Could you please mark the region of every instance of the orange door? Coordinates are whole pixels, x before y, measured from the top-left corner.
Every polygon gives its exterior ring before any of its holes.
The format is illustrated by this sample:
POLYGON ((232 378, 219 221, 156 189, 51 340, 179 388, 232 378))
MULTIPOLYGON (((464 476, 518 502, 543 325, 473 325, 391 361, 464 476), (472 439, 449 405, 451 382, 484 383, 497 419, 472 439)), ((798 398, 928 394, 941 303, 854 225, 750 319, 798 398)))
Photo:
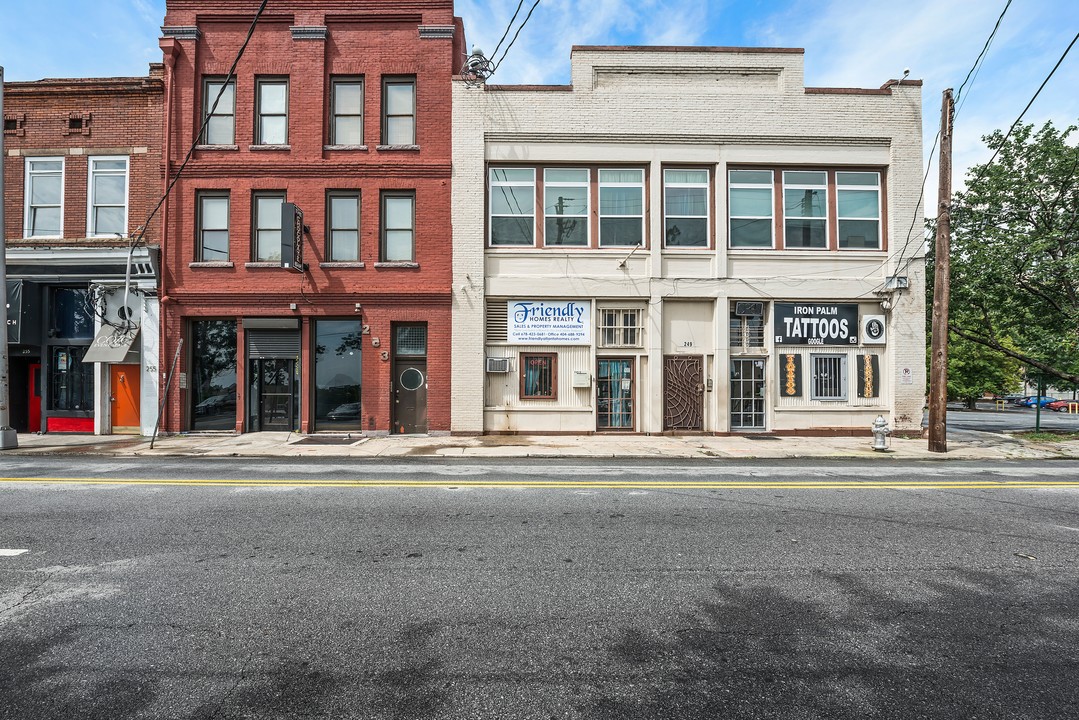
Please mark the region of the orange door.
POLYGON ((140 430, 140 365, 123 365, 115 364, 110 366, 112 433, 117 434, 138 434, 140 430))

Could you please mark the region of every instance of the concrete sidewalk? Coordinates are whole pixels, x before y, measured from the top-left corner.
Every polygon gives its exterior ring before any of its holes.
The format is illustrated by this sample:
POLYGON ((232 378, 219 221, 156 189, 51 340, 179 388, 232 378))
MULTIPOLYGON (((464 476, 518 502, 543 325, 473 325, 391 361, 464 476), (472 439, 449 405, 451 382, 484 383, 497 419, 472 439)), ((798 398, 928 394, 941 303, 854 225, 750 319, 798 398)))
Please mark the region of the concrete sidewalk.
POLYGON ((394 436, 300 435, 295 433, 187 434, 159 437, 151 450, 148 437, 55 434, 19 434, 19 448, 0 453, 4 456, 51 454, 78 454, 111 456, 258 457, 334 457, 377 458, 402 457, 477 458, 772 458, 839 458, 925 460, 986 460, 1079 458, 1079 440, 1055 443, 1030 443, 1005 434, 967 431, 949 432, 949 453, 929 453, 926 439, 891 438, 888 452, 873 452, 871 437, 792 437, 767 435, 715 436, 626 436, 606 435, 584 436, 470 436, 424 435, 394 436))

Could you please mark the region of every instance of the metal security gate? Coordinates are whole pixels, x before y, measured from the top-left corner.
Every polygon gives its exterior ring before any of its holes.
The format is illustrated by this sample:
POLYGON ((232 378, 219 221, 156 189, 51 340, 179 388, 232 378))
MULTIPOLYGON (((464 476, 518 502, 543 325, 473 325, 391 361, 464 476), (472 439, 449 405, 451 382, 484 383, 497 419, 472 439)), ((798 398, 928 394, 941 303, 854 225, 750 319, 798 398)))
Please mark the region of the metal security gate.
POLYGON ((699 431, 703 429, 703 356, 667 356, 664 360, 664 430, 699 431))
POLYGON ((730 422, 732 430, 765 430, 765 397, 766 393, 765 374, 765 360, 761 358, 753 359, 731 358, 730 404, 730 422))

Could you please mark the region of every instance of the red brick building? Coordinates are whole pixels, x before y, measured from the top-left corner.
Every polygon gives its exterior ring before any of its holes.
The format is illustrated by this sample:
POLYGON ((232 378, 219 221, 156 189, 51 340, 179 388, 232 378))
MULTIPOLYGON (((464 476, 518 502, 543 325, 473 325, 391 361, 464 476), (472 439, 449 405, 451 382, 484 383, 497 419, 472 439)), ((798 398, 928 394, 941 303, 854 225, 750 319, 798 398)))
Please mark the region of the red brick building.
POLYGON ((147 77, 45 80, 5 83, 3 126, 4 154, 4 236, 7 243, 11 420, 19 432, 53 431, 151 433, 157 414, 159 320, 158 316, 157 269, 160 221, 154 220, 140 233, 161 193, 163 65, 153 64, 147 77), (123 342, 111 348, 111 355, 87 355, 103 327, 106 340, 121 334, 123 342), (133 247, 130 236, 139 236, 140 242, 133 247))
POLYGON ((260 3, 256 0, 169 0, 161 42, 166 66, 165 138, 169 177, 174 179, 192 150, 166 205, 163 286, 162 356, 169 365, 183 340, 163 422, 163 430, 424 432, 449 430, 451 277, 450 177, 451 173, 450 80, 465 60, 463 30, 449 0, 323 2, 271 0, 255 25, 233 76, 229 72, 247 37, 260 3), (299 229, 302 260, 292 246, 299 229))

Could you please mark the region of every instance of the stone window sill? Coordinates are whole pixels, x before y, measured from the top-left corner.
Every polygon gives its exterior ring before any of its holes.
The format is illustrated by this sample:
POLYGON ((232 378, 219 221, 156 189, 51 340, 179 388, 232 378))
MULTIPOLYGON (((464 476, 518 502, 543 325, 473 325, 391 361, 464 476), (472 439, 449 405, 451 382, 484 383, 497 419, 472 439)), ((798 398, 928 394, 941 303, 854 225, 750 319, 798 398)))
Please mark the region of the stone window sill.
POLYGON ((243 264, 246 269, 271 269, 276 268, 280 269, 282 267, 280 261, 258 261, 254 262, 247 262, 243 264))
POLYGON ((369 149, 367 145, 324 145, 324 151, 368 151, 369 149))
POLYGON ((407 261, 394 261, 390 262, 378 262, 374 263, 374 268, 399 268, 410 269, 419 268, 419 264, 417 262, 407 261))
POLYGON ((196 261, 189 263, 189 268, 194 269, 223 268, 234 268, 234 263, 230 261, 196 261))
POLYGON ((200 144, 195 146, 197 151, 239 151, 239 146, 235 144, 200 144))
POLYGON ((291 151, 291 146, 287 144, 282 145, 272 144, 254 144, 249 146, 249 150, 254 151, 291 151))
POLYGON ((327 261, 318 263, 320 268, 365 268, 365 262, 349 261, 327 261))
POLYGON ((421 146, 414 144, 410 144, 408 145, 380 145, 376 146, 376 151, 419 151, 421 146))

